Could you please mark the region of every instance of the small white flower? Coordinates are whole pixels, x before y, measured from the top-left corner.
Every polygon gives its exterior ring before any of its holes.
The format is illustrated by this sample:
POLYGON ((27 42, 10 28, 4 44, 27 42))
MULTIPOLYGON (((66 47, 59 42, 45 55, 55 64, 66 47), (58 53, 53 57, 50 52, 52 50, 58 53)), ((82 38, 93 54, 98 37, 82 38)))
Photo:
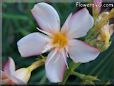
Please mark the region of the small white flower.
POLYGON ((28 69, 30 68, 21 68, 17 70, 15 70, 15 64, 13 59, 11 58, 9 58, 9 59, 5 65, 4 66, 3 71, 0 71, 2 75, 2 80, 4 84, 26 84, 28 81, 31 75, 31 70, 28 69))
POLYGON ((43 3, 40 3, 36 4, 32 10, 32 13, 34 17, 39 25, 41 29, 37 28, 40 31, 44 33, 35 32, 28 35, 18 41, 17 46, 18 44, 18 49, 22 57, 26 57, 40 54, 50 50, 50 52, 48 56, 45 64, 46 74, 48 78, 51 82, 60 82, 63 80, 64 72, 66 68, 67 64, 67 60, 68 54, 74 62, 79 62, 83 63, 88 62, 93 60, 98 56, 100 52, 95 48, 83 42, 76 39, 74 38, 78 38, 86 35, 90 28, 92 28, 94 22, 92 16, 91 16, 86 8, 84 8, 76 13, 72 15, 72 13, 69 15, 65 23, 61 29, 60 28, 60 19, 58 14, 54 8, 48 4, 41 2, 43 3))

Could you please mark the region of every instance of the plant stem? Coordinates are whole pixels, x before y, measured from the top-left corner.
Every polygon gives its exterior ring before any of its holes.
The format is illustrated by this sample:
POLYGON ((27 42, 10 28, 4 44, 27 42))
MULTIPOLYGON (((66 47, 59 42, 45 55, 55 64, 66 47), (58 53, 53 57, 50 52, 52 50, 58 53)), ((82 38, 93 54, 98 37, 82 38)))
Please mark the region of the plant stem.
POLYGON ((31 64, 28 68, 32 71, 45 63, 45 58, 41 59, 33 63, 32 62, 32 66, 31 64))
POLYGON ((67 72, 65 73, 66 77, 65 75, 64 80, 61 84, 64 85, 66 84, 66 82, 70 75, 70 72, 67 72))
POLYGON ((64 81, 60 84, 65 85, 69 77, 72 73, 72 71, 73 71, 80 66, 81 63, 74 63, 73 60, 70 64, 69 68, 71 69, 68 69, 65 73, 64 81))
POLYGON ((84 79, 82 78, 86 76, 85 75, 78 72, 72 71, 72 73, 70 73, 80 78, 80 79, 84 79))

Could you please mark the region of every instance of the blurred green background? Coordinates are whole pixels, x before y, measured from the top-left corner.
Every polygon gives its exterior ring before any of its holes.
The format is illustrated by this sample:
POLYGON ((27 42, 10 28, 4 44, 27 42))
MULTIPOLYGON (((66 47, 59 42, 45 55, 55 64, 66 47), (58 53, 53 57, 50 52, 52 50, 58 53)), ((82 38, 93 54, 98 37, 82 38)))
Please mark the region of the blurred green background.
MULTIPOLYGON (((3 65, 8 59, 8 57, 12 57, 14 60, 16 64, 16 67, 17 69, 21 67, 26 67, 30 65, 40 56, 36 56, 27 58, 22 58, 19 53, 17 47, 17 41, 26 35, 33 32, 37 31, 36 27, 38 27, 38 26, 31 13, 31 9, 32 9, 35 3, 6 3, 6 2, 2 4, 2 11, 3 9, 2 18, 2 55, 3 65)), ((112 82, 114 82, 114 36, 112 36, 111 41, 112 39, 112 43, 109 49, 99 55, 99 57, 95 60, 91 62, 85 64, 81 64, 81 65, 76 71, 80 72, 81 73, 93 75, 98 76, 102 81, 99 83, 104 83, 110 80, 112 82)), ((50 3, 57 11, 60 16, 61 22, 61 26, 62 26, 66 19, 68 15, 72 12, 76 11, 75 3, 50 3)), ((50 83, 46 77, 45 72, 44 66, 41 67, 37 69, 32 72, 32 76, 29 81, 29 84, 46 84, 50 83)), ((68 83, 79 83, 82 81, 76 77, 72 76, 70 76, 67 82, 68 83)), ((47 55, 46 53, 45 55, 47 55)))

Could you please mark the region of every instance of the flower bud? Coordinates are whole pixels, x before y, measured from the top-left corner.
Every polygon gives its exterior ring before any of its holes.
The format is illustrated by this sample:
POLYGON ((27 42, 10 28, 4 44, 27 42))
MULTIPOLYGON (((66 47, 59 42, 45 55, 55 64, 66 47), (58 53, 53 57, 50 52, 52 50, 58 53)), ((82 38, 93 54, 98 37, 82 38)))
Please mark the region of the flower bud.
POLYGON ((16 70, 16 71, 14 75, 15 77, 25 82, 26 84, 30 78, 31 74, 31 70, 28 69, 30 68, 23 68, 16 70))

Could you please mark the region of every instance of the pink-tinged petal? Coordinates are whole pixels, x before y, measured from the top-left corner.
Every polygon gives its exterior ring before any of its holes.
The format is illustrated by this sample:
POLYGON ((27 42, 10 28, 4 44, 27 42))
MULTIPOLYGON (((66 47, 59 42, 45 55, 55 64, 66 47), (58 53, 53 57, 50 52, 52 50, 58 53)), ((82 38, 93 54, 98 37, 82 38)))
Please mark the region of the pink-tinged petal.
POLYGON ((9 58, 9 59, 4 66, 3 70, 5 70, 3 71, 9 75, 13 74, 15 71, 15 64, 13 59, 11 58, 9 58))
POLYGON ((40 33, 36 32, 34 33, 32 33, 24 37, 17 42, 18 48, 19 51, 22 57, 26 57, 30 56, 37 55, 41 54, 43 50, 44 50, 46 45, 47 45, 49 41, 49 37, 40 33))
POLYGON ((16 77, 12 75, 11 77, 10 75, 11 80, 16 84, 19 85, 17 84, 21 85, 20 84, 22 85, 27 84, 27 83, 23 81, 20 79, 19 79, 16 77))
POLYGON ((69 29, 68 34, 70 38, 77 38, 85 36, 87 33, 92 27, 94 23, 93 17, 89 14, 89 11, 85 8, 82 9, 76 13, 70 18, 69 23, 69 29))
POLYGON ((85 63, 96 59, 100 52, 99 50, 91 46, 90 46, 87 44, 81 41, 77 40, 71 40, 69 43, 69 48, 68 46, 69 52, 69 54, 72 60, 75 62, 85 63))
POLYGON ((61 32, 66 33, 67 33, 69 29, 69 25, 68 25, 70 18, 71 20, 72 14, 71 12, 70 14, 66 20, 61 30, 61 32))
POLYGON ((101 0, 94 0, 93 3, 94 3, 94 7, 93 8, 98 11, 98 14, 101 10, 102 2, 104 1, 101 0))
POLYGON ((46 3, 42 2, 37 4, 36 4, 32 10, 31 11, 34 17, 41 28, 46 31, 50 33, 52 33, 56 32, 60 30, 60 19, 58 14, 54 8, 50 5, 46 3))
POLYGON ((3 84, 7 85, 11 85, 15 84, 8 76, 6 72, 5 74, 5 72, 0 70, 0 76, 1 74, 0 83, 3 84))
POLYGON ((64 72, 66 68, 66 65, 64 64, 66 64, 64 60, 63 53, 62 55, 61 51, 54 52, 56 51, 54 50, 50 52, 48 56, 47 60, 45 64, 46 74, 49 80, 50 81, 55 83, 60 82, 62 82, 64 76, 64 72))
MULTIPOLYGON (((12 75, 10 75, 5 72, 0 70, 0 74, 2 75, 0 82, 1 80, 3 84, 7 85, 11 85, 22 84, 26 84, 26 83, 17 78, 12 75)), ((13 74, 14 74, 14 73, 13 72, 13 74)))
POLYGON ((30 78, 31 74, 31 71, 29 69, 25 68, 23 68, 16 70, 16 72, 14 74, 14 78, 15 76, 14 81, 17 83, 18 83, 16 79, 15 81, 15 77, 16 78, 25 83, 27 83, 30 78))

